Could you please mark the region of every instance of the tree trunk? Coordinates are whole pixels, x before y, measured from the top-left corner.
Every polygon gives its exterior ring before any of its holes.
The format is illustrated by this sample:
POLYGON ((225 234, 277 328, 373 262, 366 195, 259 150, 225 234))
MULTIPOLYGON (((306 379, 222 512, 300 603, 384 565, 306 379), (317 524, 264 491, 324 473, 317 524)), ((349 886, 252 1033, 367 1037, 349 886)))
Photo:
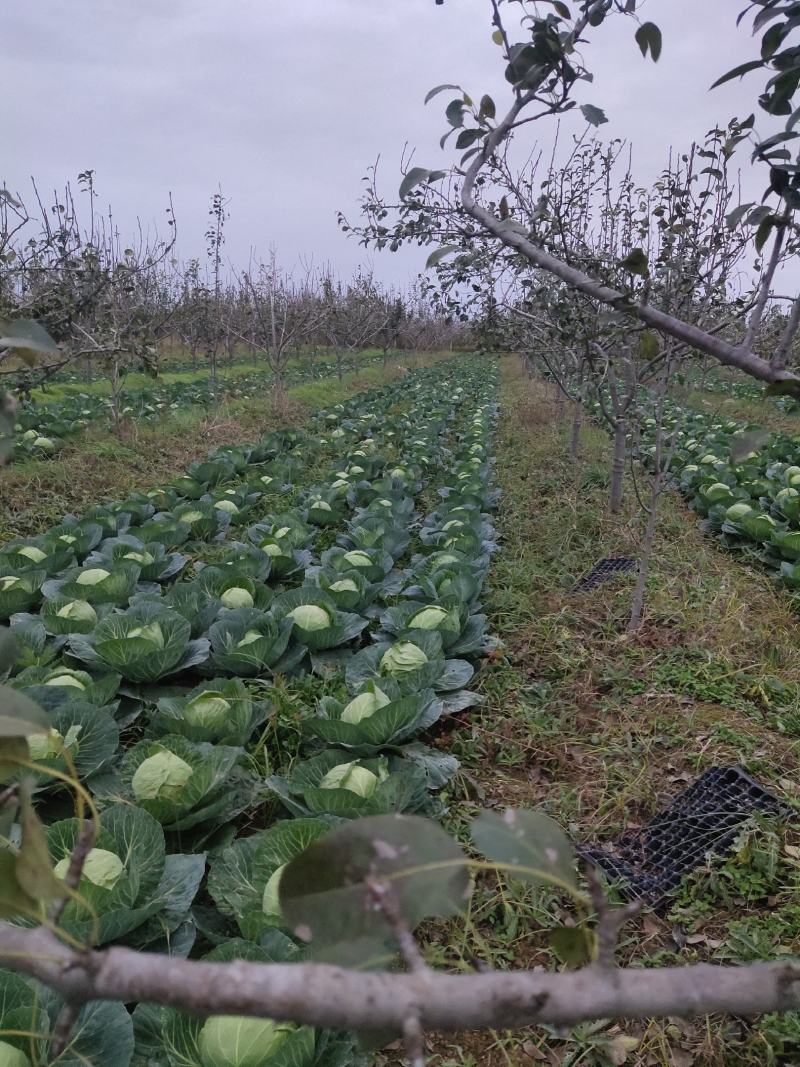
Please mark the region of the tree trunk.
POLYGON ((569 456, 575 460, 579 455, 580 439, 582 424, 583 405, 581 395, 578 394, 573 403, 573 417, 569 456))
POLYGON ((657 519, 657 507, 661 489, 661 472, 657 470, 653 475, 653 479, 650 503, 650 509, 641 546, 639 561, 639 571, 632 599, 631 611, 627 629, 629 633, 635 632, 641 624, 644 607, 646 586, 649 573, 653 550, 657 519))
POLYGON ((114 431, 117 437, 121 437, 120 395, 121 393, 121 380, 119 362, 117 358, 113 358, 111 366, 111 408, 114 431))
POLYGON ((610 508, 611 514, 620 514, 622 507, 623 493, 624 471, 627 448, 626 435, 626 421, 617 421, 614 429, 613 448, 613 458, 611 470, 610 508))

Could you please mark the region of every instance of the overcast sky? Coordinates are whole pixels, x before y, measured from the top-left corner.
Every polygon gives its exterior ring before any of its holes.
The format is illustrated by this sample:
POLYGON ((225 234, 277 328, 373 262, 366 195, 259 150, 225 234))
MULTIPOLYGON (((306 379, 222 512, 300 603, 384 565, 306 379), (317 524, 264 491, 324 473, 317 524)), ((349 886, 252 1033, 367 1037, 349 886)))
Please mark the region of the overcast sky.
MULTIPOLYGON (((364 171, 380 153, 386 191, 395 192, 403 143, 415 145, 420 165, 442 166, 454 158, 437 144, 445 127, 440 99, 423 108, 425 91, 440 82, 457 82, 477 97, 489 91, 500 104, 508 96, 499 49, 491 42, 487 0, 344 0, 2 0, 2 49, 5 90, 0 101, 4 147, 0 182, 26 196, 31 173, 46 191, 93 167, 101 199, 111 201, 123 234, 139 215, 145 224, 162 223, 168 192, 173 193, 183 257, 200 253, 210 197, 219 182, 230 201, 226 255, 243 266, 253 245, 264 254, 274 245, 286 266, 308 256, 347 273, 366 257, 363 250, 337 230, 336 210, 355 215, 364 171)), ((648 0, 642 14, 662 26, 664 53, 658 65, 643 60, 633 40, 634 22, 616 17, 598 32, 586 57, 596 81, 581 88, 577 99, 603 107, 611 120, 600 132, 633 141, 636 174, 649 180, 664 163, 669 145, 684 148, 714 125, 751 112, 764 76, 757 74, 709 93, 709 85, 725 70, 758 54, 747 24, 737 30, 734 19, 746 0, 648 0)), ((374 256, 375 273, 386 282, 403 283, 422 268, 426 253, 418 250, 374 256)), ((763 177, 745 179, 759 196, 763 177)))

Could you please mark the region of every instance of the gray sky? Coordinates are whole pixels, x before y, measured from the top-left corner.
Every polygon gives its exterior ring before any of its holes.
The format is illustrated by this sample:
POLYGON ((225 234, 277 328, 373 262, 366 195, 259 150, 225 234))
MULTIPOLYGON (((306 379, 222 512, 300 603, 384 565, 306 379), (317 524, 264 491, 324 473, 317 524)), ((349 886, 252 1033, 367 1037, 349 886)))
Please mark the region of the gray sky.
MULTIPOLYGON (((476 97, 489 91, 500 105, 508 96, 499 49, 490 41, 489 0, 484 0, 347 0, 2 0, 2 49, 5 89, 0 104, 5 150, 0 179, 25 196, 30 173, 45 191, 94 167, 101 199, 111 202, 124 235, 138 214, 144 222, 163 221, 167 192, 174 193, 182 256, 201 253, 209 199, 219 182, 230 201, 226 255, 243 266, 253 245, 264 254, 273 245, 286 266, 305 256, 348 272, 365 258, 363 250, 337 230, 336 209, 355 215, 362 174, 380 153, 385 190, 395 192, 403 142, 416 145, 419 165, 444 166, 455 154, 438 149, 447 95, 423 108, 424 92, 440 82, 459 82, 476 97)), ((682 148, 734 114, 749 115, 764 79, 758 74, 709 93, 708 86, 725 70, 758 54, 746 24, 737 31, 734 18, 746 0, 648 0, 642 14, 661 25, 665 51, 658 65, 643 60, 633 40, 634 22, 616 18, 600 30, 587 57, 596 81, 581 88, 577 99, 604 107, 610 120, 600 132, 633 141, 636 174, 650 179, 664 162, 669 144, 682 148)), ((375 273, 386 282, 404 282, 424 266, 424 251, 374 256, 375 273)), ((764 177, 745 179, 759 197, 764 177)))

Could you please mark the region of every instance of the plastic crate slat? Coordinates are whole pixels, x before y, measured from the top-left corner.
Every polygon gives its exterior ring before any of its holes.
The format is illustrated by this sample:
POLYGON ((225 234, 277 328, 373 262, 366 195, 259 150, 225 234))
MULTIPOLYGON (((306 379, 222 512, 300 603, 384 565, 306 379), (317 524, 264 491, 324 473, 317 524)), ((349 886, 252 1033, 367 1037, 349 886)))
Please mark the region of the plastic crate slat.
POLYGON ((638 565, 636 560, 628 557, 611 557, 599 560, 573 587, 571 591, 573 593, 589 590, 619 574, 626 574, 636 570, 638 565))
POLYGON ((720 853, 732 843, 741 826, 751 814, 757 813, 787 817, 796 813, 753 779, 739 766, 711 768, 646 825, 603 844, 587 844, 577 847, 578 855, 602 869, 612 878, 622 880, 621 892, 626 896, 644 900, 656 907, 663 903, 667 895, 678 887, 684 875, 704 863, 707 853, 720 853))

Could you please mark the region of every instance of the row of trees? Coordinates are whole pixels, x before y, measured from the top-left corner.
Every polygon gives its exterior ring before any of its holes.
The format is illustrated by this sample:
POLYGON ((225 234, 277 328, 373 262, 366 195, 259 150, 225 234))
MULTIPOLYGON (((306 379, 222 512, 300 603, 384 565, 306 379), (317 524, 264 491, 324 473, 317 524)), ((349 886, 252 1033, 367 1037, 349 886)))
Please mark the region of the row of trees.
MULTIPOLYGON (((125 245, 112 213, 99 214, 93 172, 80 174, 76 194, 69 186, 46 205, 34 181, 32 206, 6 191, 0 192, 0 321, 35 320, 59 345, 58 353, 23 377, 24 385, 36 384, 69 364, 80 364, 88 376, 99 374, 111 378, 112 397, 117 397, 126 373, 134 367, 156 374, 161 354, 183 351, 195 369, 207 367, 214 383, 221 364, 243 355, 265 364, 275 377, 275 398, 281 400, 288 361, 299 356, 311 361, 322 352, 335 354, 340 374, 346 356, 364 347, 378 347, 387 355, 395 349, 431 350, 466 346, 470 337, 458 317, 434 305, 422 284, 402 290, 382 286, 368 269, 342 280, 331 267, 284 269, 273 252, 265 261, 253 259, 245 270, 226 263, 224 249, 228 204, 220 191, 212 196, 206 235, 206 256, 182 262, 177 257, 176 219, 171 204, 166 210, 166 236, 151 236, 140 228, 136 240, 125 245)), ((0 379, 19 376, 18 350, 0 348, 0 379)))

